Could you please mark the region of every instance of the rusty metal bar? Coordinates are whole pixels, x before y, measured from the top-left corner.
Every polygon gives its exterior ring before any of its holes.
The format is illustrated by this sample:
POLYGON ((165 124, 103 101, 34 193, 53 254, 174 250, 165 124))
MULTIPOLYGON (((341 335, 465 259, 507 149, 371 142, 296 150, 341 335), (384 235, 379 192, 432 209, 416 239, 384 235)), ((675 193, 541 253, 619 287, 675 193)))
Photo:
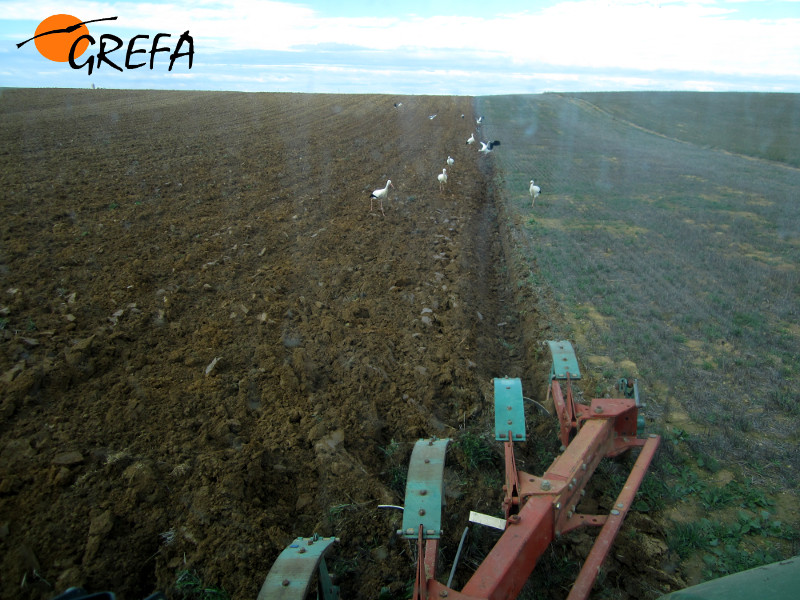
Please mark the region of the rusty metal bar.
POLYGON ((523 472, 518 472, 521 496, 524 501, 517 514, 512 514, 508 519, 508 525, 504 533, 464 588, 463 594, 490 599, 516 597, 541 556, 555 537, 557 521, 564 520, 571 506, 577 503, 582 489, 596 465, 608 449, 613 447, 613 419, 598 419, 587 422, 563 454, 555 460, 545 475, 548 485, 543 487, 542 480, 523 472))
POLYGON ((584 600, 589 594, 602 564, 610 549, 651 462, 660 442, 660 436, 653 436, 646 441, 616 502, 600 532, 571 590, 567 600, 584 600))
POLYGON ((464 595, 493 600, 503 598, 513 598, 518 595, 539 558, 553 540, 554 507, 550 496, 541 496, 532 499, 521 509, 520 513, 509 518, 508 525, 502 537, 487 556, 462 590, 464 595))

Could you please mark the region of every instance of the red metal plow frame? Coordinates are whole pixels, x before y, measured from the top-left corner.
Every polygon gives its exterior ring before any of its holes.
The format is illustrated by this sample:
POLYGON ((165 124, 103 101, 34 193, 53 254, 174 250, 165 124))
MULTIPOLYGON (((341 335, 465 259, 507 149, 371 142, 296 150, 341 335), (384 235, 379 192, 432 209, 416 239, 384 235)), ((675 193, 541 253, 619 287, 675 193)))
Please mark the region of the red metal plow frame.
POLYGON ((560 438, 565 449, 541 478, 517 470, 510 432, 505 445, 506 478, 504 508, 507 524, 504 533, 462 590, 458 593, 435 580, 439 539, 428 539, 424 545, 421 531, 418 541, 419 561, 413 598, 492 599, 516 598, 539 559, 555 537, 578 527, 592 525, 602 527, 567 600, 583 600, 587 597, 660 443, 660 436, 652 435, 645 439, 637 438, 638 407, 633 399, 593 399, 590 406, 574 403, 570 382, 568 377, 566 399, 557 380, 552 379, 551 388, 560 423, 560 438), (642 449, 609 515, 585 515, 575 512, 586 484, 602 459, 615 456, 637 447, 642 449))

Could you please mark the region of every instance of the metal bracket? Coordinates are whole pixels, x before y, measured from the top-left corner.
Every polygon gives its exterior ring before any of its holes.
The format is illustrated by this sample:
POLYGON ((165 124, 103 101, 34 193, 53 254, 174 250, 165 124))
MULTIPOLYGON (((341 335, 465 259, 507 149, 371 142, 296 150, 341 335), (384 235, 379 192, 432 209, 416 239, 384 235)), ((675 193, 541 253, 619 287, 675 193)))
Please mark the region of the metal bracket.
POLYGON ((494 378, 495 425, 495 439, 501 441, 526 441, 526 429, 521 380, 517 378, 494 378), (512 439, 508 440, 510 431, 512 439))
POLYGON ((443 474, 446 449, 450 439, 433 439, 418 439, 412 452, 407 479, 402 529, 398 533, 408 539, 418 539, 420 524, 425 539, 439 539, 441 534, 441 513, 443 494, 443 474))
POLYGON ((256 600, 274 600, 278 599, 295 600, 301 600, 305 598, 314 573, 318 568, 318 580, 324 600, 335 600, 339 598, 338 588, 332 584, 324 560, 324 556, 332 544, 338 540, 334 537, 324 538, 316 535, 310 538, 298 537, 286 548, 282 552, 271 568, 264 582, 256 600))
POLYGON ((550 380, 555 379, 566 380, 568 377, 573 380, 577 380, 581 378, 580 371, 575 353, 571 342, 565 340, 560 341, 548 341, 553 361, 550 376, 550 380))

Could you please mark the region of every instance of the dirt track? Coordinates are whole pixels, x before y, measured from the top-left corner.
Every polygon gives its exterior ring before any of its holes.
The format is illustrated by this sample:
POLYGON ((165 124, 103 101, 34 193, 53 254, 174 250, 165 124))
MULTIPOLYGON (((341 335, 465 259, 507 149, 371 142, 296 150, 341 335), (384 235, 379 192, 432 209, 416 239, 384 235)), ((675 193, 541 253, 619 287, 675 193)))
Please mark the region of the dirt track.
MULTIPOLYGON (((40 90, 4 90, 0 99, 0 180, 3 189, 0 258, 0 417, 0 548, 3 598, 47 598, 71 585, 116 591, 122 598, 141 598, 155 589, 169 590, 181 569, 194 570, 236 598, 254 598, 277 553, 295 536, 317 533, 342 537, 334 569, 345 597, 374 597, 385 586, 400 595, 412 576, 407 546, 393 535, 400 519, 377 505, 403 503, 393 477, 419 436, 457 436, 460 428, 491 418, 491 377, 518 376, 530 387, 525 353, 504 273, 489 159, 464 143, 474 124, 470 98, 40 90), (369 192, 393 180, 383 216, 377 206, 369 213, 369 192), (449 154, 456 160, 443 193, 436 179, 449 154)), ((495 510, 498 500, 459 472, 448 470, 450 497, 471 494, 470 500, 447 514, 463 528, 465 510, 495 510)))

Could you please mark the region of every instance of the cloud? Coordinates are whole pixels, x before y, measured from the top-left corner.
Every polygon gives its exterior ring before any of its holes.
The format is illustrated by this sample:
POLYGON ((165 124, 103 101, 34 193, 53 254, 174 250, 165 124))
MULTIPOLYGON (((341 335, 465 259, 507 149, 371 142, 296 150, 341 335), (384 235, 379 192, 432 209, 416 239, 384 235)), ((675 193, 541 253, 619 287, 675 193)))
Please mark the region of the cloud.
MULTIPOLYGON (((235 0, 175 0, 168 2, 74 2, 68 10, 83 19, 117 16, 119 20, 90 27, 93 35, 108 31, 127 38, 140 33, 172 33, 172 43, 188 28, 195 41, 194 75, 206 71, 212 83, 224 81, 244 87, 268 80, 319 87, 326 77, 333 85, 355 90, 355 85, 407 87, 418 81, 418 92, 427 93, 430 85, 439 93, 447 93, 448 81, 453 93, 479 93, 469 90, 508 88, 508 92, 557 89, 559 85, 607 85, 609 89, 681 89, 683 85, 727 87, 738 78, 744 90, 753 85, 764 91, 800 91, 800 18, 786 17, 798 13, 792 10, 757 11, 747 4, 706 0, 569 0, 543 8, 514 13, 452 16, 328 17, 307 5, 290 2, 235 0), (238 78, 215 71, 223 61, 238 78), (282 70, 288 64, 295 72, 282 70)), ((67 11, 61 3, 13 1, 4 6, 4 22, 39 21, 47 15, 67 11)), ((0 22, 0 33, 9 29, 0 22)))

